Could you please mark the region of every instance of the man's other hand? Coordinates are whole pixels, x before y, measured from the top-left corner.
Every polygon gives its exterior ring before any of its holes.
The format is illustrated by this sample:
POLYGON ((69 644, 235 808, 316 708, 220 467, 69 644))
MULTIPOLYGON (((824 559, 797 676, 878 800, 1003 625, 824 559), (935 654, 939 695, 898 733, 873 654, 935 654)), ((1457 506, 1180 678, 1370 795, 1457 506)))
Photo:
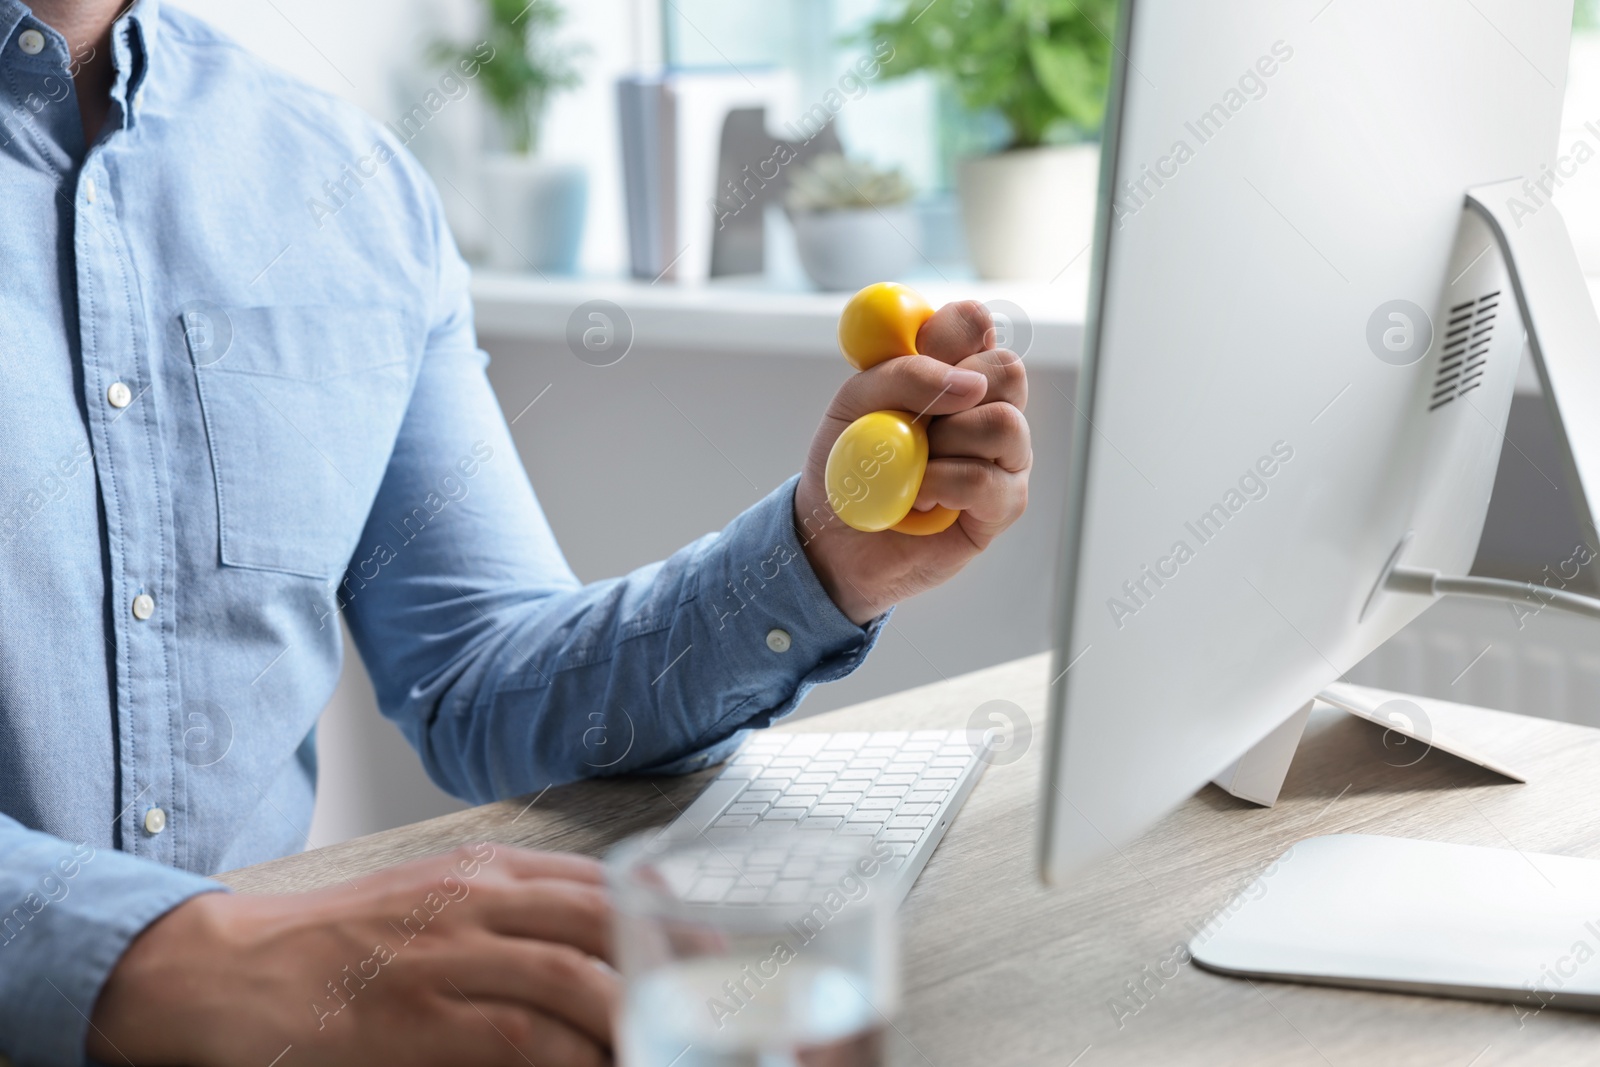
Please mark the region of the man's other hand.
POLYGON ((531 852, 502 845, 476 845, 361 877, 357 883, 303 894, 272 896, 205 894, 183 903, 145 930, 122 956, 95 1008, 87 1052, 99 1062, 264 1067, 292 1046, 285 1066, 435 1063, 554 1067, 588 1067, 611 1063, 611 1033, 620 998, 617 976, 597 961, 610 958, 610 911, 599 863, 575 856, 531 852))

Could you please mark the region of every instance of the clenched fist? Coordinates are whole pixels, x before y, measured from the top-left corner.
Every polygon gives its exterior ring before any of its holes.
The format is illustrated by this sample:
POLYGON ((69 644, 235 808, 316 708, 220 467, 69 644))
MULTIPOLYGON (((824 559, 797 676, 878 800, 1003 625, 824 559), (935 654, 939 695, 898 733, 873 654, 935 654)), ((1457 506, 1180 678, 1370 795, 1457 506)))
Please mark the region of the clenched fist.
POLYGON ((833 399, 812 442, 795 496, 796 527, 809 561, 834 603, 853 621, 862 625, 895 603, 947 581, 1020 516, 1026 508, 1032 450, 1026 418, 1027 377, 1019 356, 994 346, 995 332, 990 314, 979 302, 967 301, 945 305, 922 326, 916 337, 919 354, 887 360, 848 379, 833 399), (823 477, 829 452, 838 436, 860 415, 886 409, 929 415, 929 464, 914 508, 924 511, 938 504, 962 511, 954 526, 934 536, 913 536, 895 532, 861 533, 841 523, 829 505, 823 477))

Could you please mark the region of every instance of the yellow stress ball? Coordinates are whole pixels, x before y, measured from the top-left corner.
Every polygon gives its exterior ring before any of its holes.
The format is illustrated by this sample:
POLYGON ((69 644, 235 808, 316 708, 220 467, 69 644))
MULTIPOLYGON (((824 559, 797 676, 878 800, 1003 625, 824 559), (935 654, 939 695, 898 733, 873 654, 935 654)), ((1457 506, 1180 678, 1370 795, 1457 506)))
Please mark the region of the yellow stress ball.
MULTIPOLYGON (((927 418, 903 411, 877 411, 858 418, 836 439, 826 463, 825 482, 830 506, 848 526, 867 533, 890 529, 913 535, 937 534, 951 526, 960 512, 939 505, 927 512, 912 511, 928 462, 927 418)), ((858 370, 865 370, 892 357, 916 354, 916 334, 935 311, 915 291, 895 283, 878 283, 862 289, 847 304, 839 320, 839 340, 842 354, 858 370)))

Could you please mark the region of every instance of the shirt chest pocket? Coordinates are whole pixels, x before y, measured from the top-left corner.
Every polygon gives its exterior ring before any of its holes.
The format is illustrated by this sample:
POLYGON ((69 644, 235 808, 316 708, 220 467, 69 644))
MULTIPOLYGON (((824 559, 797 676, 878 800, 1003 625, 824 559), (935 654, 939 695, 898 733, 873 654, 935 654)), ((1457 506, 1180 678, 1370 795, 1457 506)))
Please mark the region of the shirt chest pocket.
POLYGON ((343 570, 357 542, 382 479, 405 412, 412 378, 401 317, 390 309, 310 306, 223 309, 210 306, 186 311, 181 320, 185 344, 195 371, 216 484, 221 560, 226 565, 331 579, 343 570))

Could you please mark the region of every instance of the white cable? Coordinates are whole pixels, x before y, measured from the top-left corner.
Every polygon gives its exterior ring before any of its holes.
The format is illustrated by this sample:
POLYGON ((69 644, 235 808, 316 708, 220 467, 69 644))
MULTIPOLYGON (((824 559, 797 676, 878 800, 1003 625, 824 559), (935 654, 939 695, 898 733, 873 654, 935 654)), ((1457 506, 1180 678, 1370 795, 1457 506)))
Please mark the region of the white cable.
POLYGON ((1528 601, 1600 620, 1600 599, 1574 594, 1535 583, 1478 577, 1445 577, 1435 571, 1397 567, 1390 574, 1384 586, 1390 591, 1432 596, 1453 595, 1508 601, 1528 601))

